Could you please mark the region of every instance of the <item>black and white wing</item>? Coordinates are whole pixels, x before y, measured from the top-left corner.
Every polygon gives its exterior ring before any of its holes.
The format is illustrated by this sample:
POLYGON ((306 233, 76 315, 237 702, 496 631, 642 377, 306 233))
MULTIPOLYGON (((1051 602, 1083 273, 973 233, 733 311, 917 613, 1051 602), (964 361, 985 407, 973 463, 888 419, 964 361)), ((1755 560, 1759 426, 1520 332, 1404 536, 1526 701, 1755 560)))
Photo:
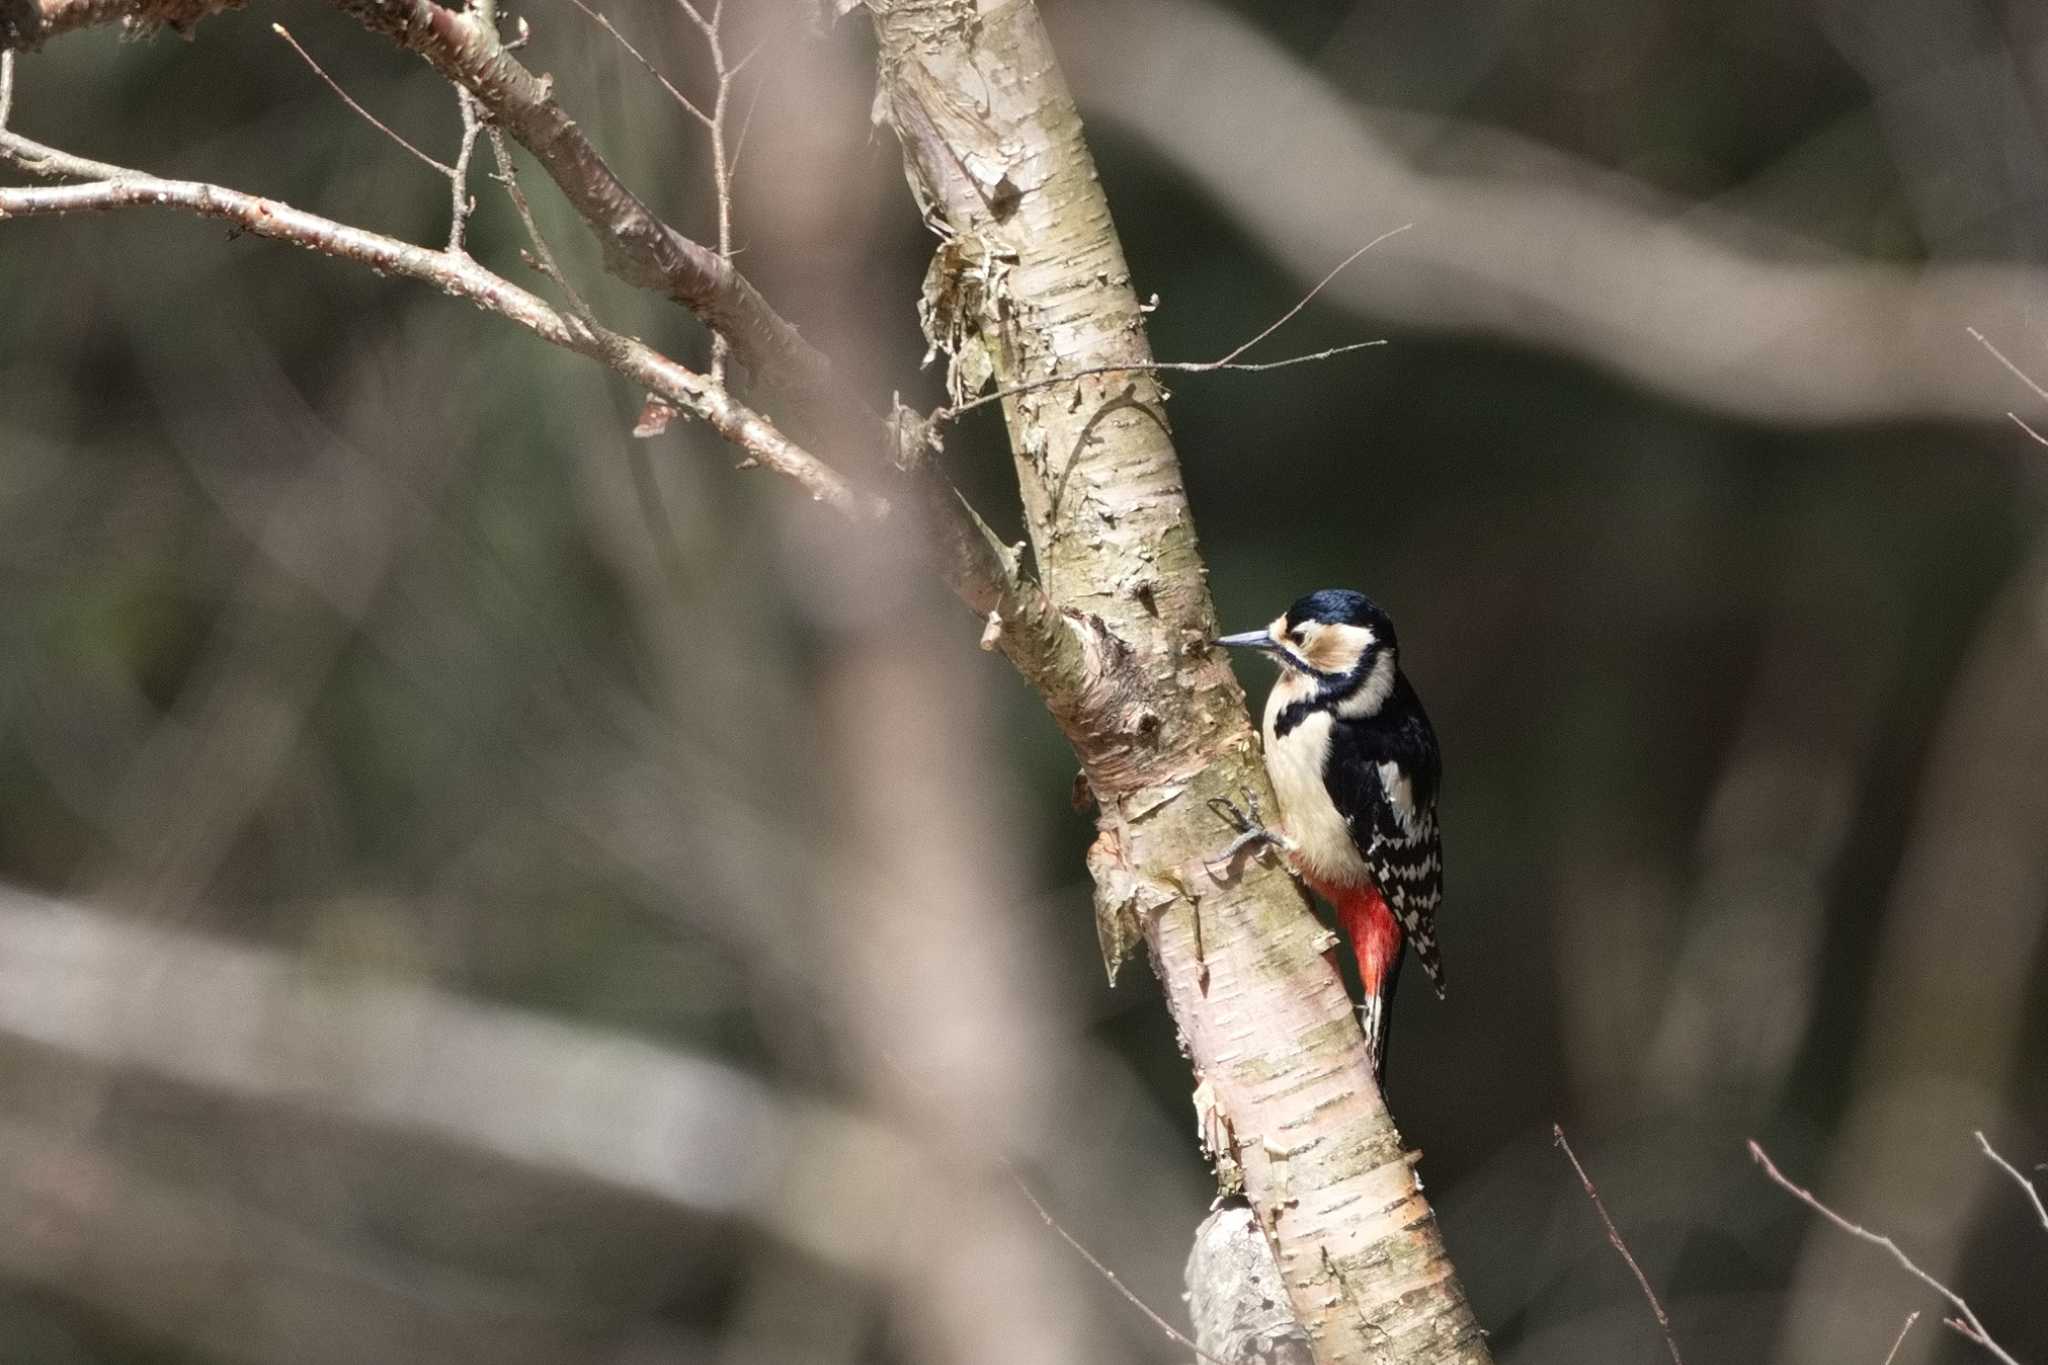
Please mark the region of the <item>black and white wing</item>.
POLYGON ((1436 810, 1442 762, 1432 726, 1404 676, 1378 715, 1336 721, 1324 778, 1339 809, 1353 813, 1349 820, 1353 840, 1382 895, 1400 922, 1439 995, 1444 991, 1444 975, 1433 923, 1442 898, 1442 852, 1436 810))

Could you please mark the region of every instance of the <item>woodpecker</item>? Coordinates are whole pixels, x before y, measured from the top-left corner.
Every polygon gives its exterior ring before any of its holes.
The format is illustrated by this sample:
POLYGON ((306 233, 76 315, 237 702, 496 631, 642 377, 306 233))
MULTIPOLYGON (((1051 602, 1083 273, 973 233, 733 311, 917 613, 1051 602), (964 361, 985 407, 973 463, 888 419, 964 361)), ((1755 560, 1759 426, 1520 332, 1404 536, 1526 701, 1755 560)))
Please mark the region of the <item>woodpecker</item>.
POLYGON ((1360 592, 1324 589, 1302 597, 1264 629, 1223 637, 1214 643, 1268 653, 1281 670, 1266 702, 1262 727, 1266 766, 1280 805, 1280 830, 1267 829, 1248 794, 1246 811, 1225 800, 1209 803, 1239 834, 1225 858, 1261 842, 1279 847, 1300 879, 1332 906, 1356 956, 1364 992, 1361 1020, 1377 1074, 1384 1076, 1390 1002, 1405 943, 1411 944, 1441 998, 1445 982, 1433 922, 1441 898, 1442 864, 1437 812, 1441 765, 1437 737, 1416 693, 1400 667, 1395 629, 1388 615, 1360 592))

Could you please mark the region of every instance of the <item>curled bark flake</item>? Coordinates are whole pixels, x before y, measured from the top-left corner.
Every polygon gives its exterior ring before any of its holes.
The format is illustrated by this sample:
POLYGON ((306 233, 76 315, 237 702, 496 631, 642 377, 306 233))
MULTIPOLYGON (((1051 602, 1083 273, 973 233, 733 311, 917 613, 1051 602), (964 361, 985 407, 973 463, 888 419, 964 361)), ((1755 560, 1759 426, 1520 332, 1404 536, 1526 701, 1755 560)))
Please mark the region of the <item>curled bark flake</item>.
POLYGON ((920 328, 929 345, 922 362, 928 365, 941 354, 947 357, 948 402, 956 406, 986 388, 995 373, 994 341, 1003 315, 1007 273, 1017 259, 980 238, 953 236, 942 243, 929 264, 918 307, 920 328))
POLYGON ((1116 826, 1105 824, 1087 853, 1087 863, 1094 886, 1094 901, 1098 938, 1110 984, 1114 987, 1119 971, 1140 943, 1147 942, 1146 921, 1180 901, 1194 903, 1195 894, 1187 884, 1170 871, 1165 879, 1146 875, 1133 867, 1127 855, 1127 838, 1116 826))
POLYGON ((1196 1116, 1196 1132, 1201 1148, 1211 1161, 1217 1178, 1219 1198, 1240 1195, 1244 1187, 1244 1171, 1237 1154, 1237 1140, 1228 1116, 1218 1098, 1215 1087, 1206 1076, 1195 1087, 1192 1098, 1196 1116))
POLYGON ((938 425, 916 410, 902 403, 899 395, 892 394, 889 426, 891 462, 900 473, 916 473, 925 469, 942 448, 942 437, 938 425))
POLYGON ((648 439, 664 434, 681 410, 657 395, 649 394, 645 400, 631 433, 635 438, 648 439))
POLYGON ((1124 861, 1121 839, 1113 829, 1103 829, 1089 851, 1086 858, 1094 886, 1094 905, 1099 944, 1110 986, 1114 987, 1121 968, 1137 945, 1144 941, 1139 880, 1124 861))

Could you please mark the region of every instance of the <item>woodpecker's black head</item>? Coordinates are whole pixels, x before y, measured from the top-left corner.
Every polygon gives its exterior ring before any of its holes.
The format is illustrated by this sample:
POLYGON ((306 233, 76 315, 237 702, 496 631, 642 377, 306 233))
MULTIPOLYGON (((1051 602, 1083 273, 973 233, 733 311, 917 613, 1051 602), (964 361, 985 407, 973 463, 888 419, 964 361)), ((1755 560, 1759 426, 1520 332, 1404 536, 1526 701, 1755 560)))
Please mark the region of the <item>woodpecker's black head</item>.
POLYGON ((1303 596, 1264 630, 1222 637, 1216 644, 1267 651, 1282 667, 1328 681, 1354 676, 1364 678, 1379 664, 1390 670, 1398 648, 1394 627, 1388 615, 1360 592, 1328 588, 1303 596))

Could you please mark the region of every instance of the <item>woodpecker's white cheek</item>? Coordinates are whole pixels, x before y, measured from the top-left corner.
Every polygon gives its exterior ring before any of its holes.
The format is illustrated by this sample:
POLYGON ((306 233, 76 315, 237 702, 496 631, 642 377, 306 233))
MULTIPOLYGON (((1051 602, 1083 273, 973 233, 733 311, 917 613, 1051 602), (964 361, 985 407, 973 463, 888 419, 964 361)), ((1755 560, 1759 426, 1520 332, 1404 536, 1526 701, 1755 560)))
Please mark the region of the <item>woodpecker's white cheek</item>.
POLYGON ((1278 684, 1269 698, 1265 720, 1266 764, 1278 798, 1285 831, 1295 842, 1301 870, 1315 880, 1355 884, 1371 876, 1353 839, 1350 829, 1327 792, 1323 778, 1333 720, 1328 712, 1313 712, 1281 738, 1274 738, 1274 723, 1280 710, 1302 693, 1313 690, 1313 683, 1303 679, 1305 686, 1290 688, 1278 684))

